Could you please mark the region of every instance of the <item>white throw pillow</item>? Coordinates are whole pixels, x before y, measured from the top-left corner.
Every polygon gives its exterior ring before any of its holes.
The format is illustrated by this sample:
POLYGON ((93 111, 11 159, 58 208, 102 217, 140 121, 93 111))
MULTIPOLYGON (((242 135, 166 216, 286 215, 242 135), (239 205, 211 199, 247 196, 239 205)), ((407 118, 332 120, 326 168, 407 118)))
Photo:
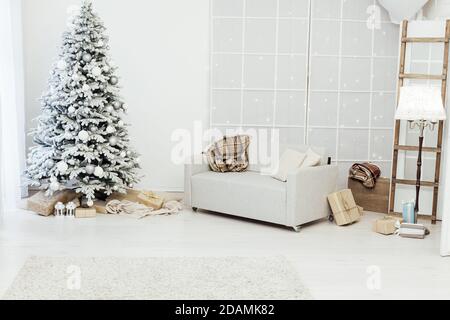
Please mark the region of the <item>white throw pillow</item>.
POLYGON ((278 180, 285 182, 287 181, 287 176, 289 172, 294 170, 300 167, 305 159, 307 155, 291 149, 287 149, 282 155, 280 159, 278 169, 276 173, 272 177, 278 180))
POLYGON ((309 148, 306 153, 306 157, 301 166, 303 168, 309 167, 313 167, 319 165, 321 161, 321 156, 313 151, 311 148, 309 148))

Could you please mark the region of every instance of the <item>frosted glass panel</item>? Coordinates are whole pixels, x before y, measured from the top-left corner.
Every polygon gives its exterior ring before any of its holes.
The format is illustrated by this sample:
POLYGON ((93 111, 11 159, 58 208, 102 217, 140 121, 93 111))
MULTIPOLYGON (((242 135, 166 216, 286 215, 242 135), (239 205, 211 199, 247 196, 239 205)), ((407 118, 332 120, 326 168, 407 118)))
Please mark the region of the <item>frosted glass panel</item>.
POLYGON ((371 135, 371 141, 370 160, 390 160, 392 157, 393 135, 393 130, 372 130, 371 135))
POLYGON ((393 127, 394 123, 394 118, 396 106, 396 94, 392 93, 385 93, 381 92, 372 94, 372 99, 373 103, 372 110, 372 126, 379 127, 393 127))
POLYGON ((308 140, 310 145, 322 147, 326 148, 327 152, 327 156, 331 156, 334 160, 336 156, 337 133, 338 132, 334 129, 312 128, 308 128, 308 140))
MULTIPOLYGON (((391 23, 384 9, 380 8, 381 22, 372 30, 368 24, 375 0, 212 0, 212 18, 211 107, 211 122, 231 127, 279 128, 281 145, 306 143, 327 148, 340 170, 339 185, 346 185, 347 173, 351 164, 357 161, 374 161, 388 177, 391 165, 393 117, 395 110, 395 94, 398 68, 399 26, 391 23)), ((443 48, 440 44, 435 46, 424 46, 414 53, 415 63, 411 68, 421 73, 440 72, 441 66, 435 62, 442 60, 443 48)), ((417 140, 417 132, 407 132, 406 142, 417 140)), ((430 143, 433 133, 427 133, 426 143, 430 143)), ((435 82, 418 80, 429 85, 435 82)))
POLYGON ((240 91, 218 90, 214 90, 212 94, 212 123, 223 124, 238 123, 240 122, 241 104, 241 96, 240 91))
POLYGON ((240 52, 242 49, 242 35, 243 21, 240 19, 216 19, 213 26, 215 36, 213 40, 213 50, 217 52, 240 52))
POLYGON ((243 6, 244 0, 213 0, 212 2, 213 14, 215 16, 242 16, 243 14, 243 6))
POLYGON ((279 23, 278 48, 279 53, 296 53, 307 54, 307 43, 305 40, 308 36, 308 22, 305 20, 295 20, 288 19, 284 20, 280 20, 279 23))
POLYGON ((365 127, 369 126, 370 100, 370 93, 344 93, 341 95, 340 118, 340 123, 341 127, 365 127))
POLYGON ((342 58, 342 71, 341 90, 345 90, 370 91, 371 66, 371 60, 367 58, 342 58))
POLYGON ((339 52, 339 21, 325 21, 319 20, 317 21, 313 21, 312 24, 311 36, 312 38, 311 51, 313 55, 317 55, 321 54, 326 55, 337 55, 339 52))
POLYGON ((215 54, 213 57, 213 86, 216 88, 237 88, 241 87, 242 57, 238 55, 232 55, 215 54))
MULTIPOLYGON (((361 20, 366 21, 369 17, 369 13, 367 13, 368 8, 374 4, 374 0, 347 0, 343 1, 343 18, 346 19, 361 20)), ((341 1, 336 1, 339 2, 341 1)))
POLYGON ((336 19, 340 18, 341 12, 341 1, 337 0, 313 0, 312 2, 311 0, 312 6, 312 15, 313 19, 316 18, 332 18, 336 19))
POLYGON ((339 159, 343 159, 350 160, 359 161, 367 159, 368 152, 369 130, 341 129, 339 131, 339 159))
POLYGON ((342 55, 361 56, 370 56, 372 51, 371 45, 372 39, 371 35, 373 30, 368 29, 366 23, 356 22, 343 22, 342 49, 342 55))
POLYGON ((307 0, 279 0, 279 13, 280 17, 291 17, 308 18, 309 14, 309 1, 307 0))
POLYGON ((245 47, 245 51, 251 53, 275 53, 276 41, 276 21, 272 19, 247 19, 246 22, 245 47))
POLYGON ((394 91, 396 87, 397 78, 398 72, 398 67, 397 58, 375 58, 373 62, 374 64, 373 76, 374 74, 373 83, 373 90, 382 91, 394 91))
POLYGON ((282 92, 280 90, 277 94, 276 113, 275 125, 290 125, 303 126, 305 121, 305 92, 298 92, 292 91, 282 92))
POLYGON ((335 57, 311 57, 311 70, 312 70, 310 78, 311 80, 311 90, 338 90, 339 68, 339 58, 335 57))
POLYGON ((305 56, 278 56, 278 70, 277 87, 280 89, 304 89, 306 86, 306 65, 307 61, 305 56))
POLYGON ((274 17, 276 16, 277 8, 277 0, 246 0, 246 15, 250 17, 274 17))
POLYGON ((245 62, 244 73, 244 82, 243 86, 247 88, 274 88, 275 70, 275 56, 268 56, 246 55, 244 58, 245 62))
POLYGON ((398 25, 388 23, 384 23, 380 25, 380 29, 374 29, 374 56, 388 56, 397 57, 399 52, 399 29, 398 25))
POLYGON ((273 118, 273 112, 274 92, 249 91, 245 91, 244 94, 244 105, 243 110, 244 124, 264 124, 268 125, 272 124, 273 118))
POLYGON ((311 92, 310 95, 309 120, 309 124, 312 126, 327 126, 336 127, 337 119, 338 97, 338 93, 320 92, 311 92))

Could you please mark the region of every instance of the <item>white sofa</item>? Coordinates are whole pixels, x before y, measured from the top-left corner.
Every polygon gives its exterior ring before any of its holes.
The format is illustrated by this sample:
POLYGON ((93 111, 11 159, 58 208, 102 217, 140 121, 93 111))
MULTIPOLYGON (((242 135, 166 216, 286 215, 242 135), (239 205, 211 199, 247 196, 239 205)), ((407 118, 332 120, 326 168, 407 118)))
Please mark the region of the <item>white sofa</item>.
MULTIPOLYGON (((282 182, 267 175, 263 175, 252 167, 247 171, 239 173, 214 173, 205 162, 198 164, 193 163, 185 165, 185 205, 192 207, 195 212, 198 208, 221 213, 268 222, 285 226, 292 227, 295 231, 299 231, 301 225, 327 217, 330 211, 326 196, 336 190, 338 171, 337 166, 325 164, 324 149, 312 147, 314 151, 322 155, 322 160, 320 166, 305 168, 301 168, 289 173, 287 182, 282 182)), ((307 146, 294 147, 299 151, 306 152, 307 146)))

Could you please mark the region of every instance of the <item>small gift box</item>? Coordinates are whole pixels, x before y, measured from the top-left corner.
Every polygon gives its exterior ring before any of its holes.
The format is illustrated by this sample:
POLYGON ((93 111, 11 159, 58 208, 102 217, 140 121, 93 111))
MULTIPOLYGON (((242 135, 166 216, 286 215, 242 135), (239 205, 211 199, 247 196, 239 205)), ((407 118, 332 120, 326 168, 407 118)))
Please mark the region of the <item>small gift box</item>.
POLYGON ((404 219, 390 216, 384 216, 384 217, 375 221, 373 229, 376 232, 385 235, 389 235, 394 234, 397 229, 400 225, 403 220, 404 219))
POLYGON ((80 207, 75 209, 75 217, 78 218, 92 218, 96 217, 96 212, 95 208, 91 207, 92 208, 84 208, 80 207))

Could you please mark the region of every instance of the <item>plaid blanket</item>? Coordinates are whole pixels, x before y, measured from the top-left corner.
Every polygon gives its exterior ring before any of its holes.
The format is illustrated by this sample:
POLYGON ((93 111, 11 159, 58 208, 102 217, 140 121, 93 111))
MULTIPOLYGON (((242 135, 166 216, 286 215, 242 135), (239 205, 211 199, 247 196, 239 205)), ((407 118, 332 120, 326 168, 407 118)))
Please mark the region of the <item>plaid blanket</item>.
POLYGON ((380 168, 376 165, 372 163, 356 163, 352 165, 349 171, 349 177, 353 179, 361 181, 365 187, 370 188, 374 188, 376 183, 377 178, 380 176, 381 172, 380 168))
POLYGON ((220 140, 211 145, 206 152, 208 163, 212 171, 219 172, 238 172, 245 171, 248 167, 249 163, 248 156, 248 148, 250 144, 250 136, 244 135, 229 136, 225 136, 220 140))

